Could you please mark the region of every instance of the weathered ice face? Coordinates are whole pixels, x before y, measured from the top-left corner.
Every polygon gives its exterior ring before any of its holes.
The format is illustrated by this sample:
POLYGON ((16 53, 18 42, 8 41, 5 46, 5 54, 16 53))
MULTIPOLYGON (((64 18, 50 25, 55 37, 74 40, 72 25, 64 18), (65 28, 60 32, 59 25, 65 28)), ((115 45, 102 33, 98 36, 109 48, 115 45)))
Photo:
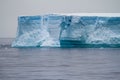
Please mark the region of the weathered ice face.
POLYGON ((112 47, 118 47, 119 44, 120 46, 120 17, 118 16, 115 17, 115 16, 93 16, 68 15, 54 14, 47 14, 49 15, 35 16, 23 16, 19 17, 18 22, 18 34, 15 41, 13 42, 12 46, 15 47, 94 47, 94 46, 99 47, 111 47, 111 45, 113 45, 112 47), (91 46, 92 44, 93 46, 91 46), (75 19, 76 18, 78 19, 75 19), (84 46, 81 46, 82 45, 84 46))

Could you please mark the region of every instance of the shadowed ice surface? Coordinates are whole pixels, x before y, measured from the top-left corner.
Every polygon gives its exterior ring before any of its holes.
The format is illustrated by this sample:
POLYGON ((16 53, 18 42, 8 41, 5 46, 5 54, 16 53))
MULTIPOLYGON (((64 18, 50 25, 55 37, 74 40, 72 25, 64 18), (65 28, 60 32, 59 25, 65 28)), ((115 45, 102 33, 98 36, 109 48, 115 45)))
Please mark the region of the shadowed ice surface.
POLYGON ((107 48, 103 49, 97 48, 90 48, 92 49, 86 48, 12 48, 11 49, 10 44, 12 40, 8 39, 0 39, 0 80, 120 80, 120 49, 118 48, 107 48))

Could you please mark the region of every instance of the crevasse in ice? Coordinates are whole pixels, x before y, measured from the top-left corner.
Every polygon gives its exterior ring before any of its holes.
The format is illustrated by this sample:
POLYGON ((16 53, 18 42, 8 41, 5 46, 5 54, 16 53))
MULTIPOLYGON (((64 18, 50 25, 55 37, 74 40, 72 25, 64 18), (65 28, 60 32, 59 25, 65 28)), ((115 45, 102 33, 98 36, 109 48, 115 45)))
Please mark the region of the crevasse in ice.
POLYGON ((120 17, 118 16, 89 16, 73 15, 69 15, 51 14, 47 14, 49 15, 35 16, 24 16, 18 17, 18 25, 17 34, 16 38, 12 44, 12 47, 120 47, 120 17))

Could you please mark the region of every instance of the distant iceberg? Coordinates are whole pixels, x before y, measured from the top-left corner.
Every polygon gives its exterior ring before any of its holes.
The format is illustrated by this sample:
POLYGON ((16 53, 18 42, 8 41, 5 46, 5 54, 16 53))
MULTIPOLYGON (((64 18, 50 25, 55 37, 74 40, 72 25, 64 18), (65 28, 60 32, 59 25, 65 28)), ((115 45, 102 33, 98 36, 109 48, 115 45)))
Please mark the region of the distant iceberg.
POLYGON ((93 14, 87 13, 89 14, 50 14, 38 16, 22 16, 18 17, 18 22, 17 35, 15 40, 13 41, 12 46, 13 47, 83 47, 91 48, 94 47, 120 47, 120 15, 118 14, 110 15, 112 14, 93 14))

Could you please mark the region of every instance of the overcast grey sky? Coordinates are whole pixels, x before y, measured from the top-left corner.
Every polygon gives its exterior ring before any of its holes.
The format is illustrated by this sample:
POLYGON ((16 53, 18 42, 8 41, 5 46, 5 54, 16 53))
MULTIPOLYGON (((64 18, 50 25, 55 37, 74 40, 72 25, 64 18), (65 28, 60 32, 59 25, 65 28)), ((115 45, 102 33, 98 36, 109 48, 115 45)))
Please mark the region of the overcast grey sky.
POLYGON ((17 17, 21 15, 38 15, 46 13, 120 13, 120 0, 0 0, 0 38, 5 38, 9 37, 14 38, 16 36, 17 24, 17 17))

